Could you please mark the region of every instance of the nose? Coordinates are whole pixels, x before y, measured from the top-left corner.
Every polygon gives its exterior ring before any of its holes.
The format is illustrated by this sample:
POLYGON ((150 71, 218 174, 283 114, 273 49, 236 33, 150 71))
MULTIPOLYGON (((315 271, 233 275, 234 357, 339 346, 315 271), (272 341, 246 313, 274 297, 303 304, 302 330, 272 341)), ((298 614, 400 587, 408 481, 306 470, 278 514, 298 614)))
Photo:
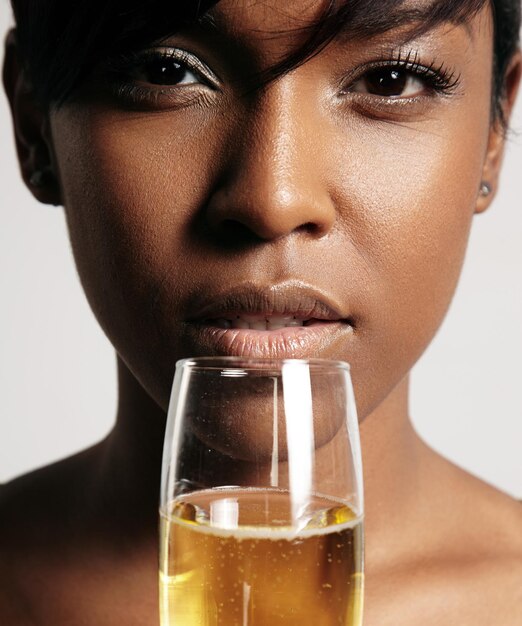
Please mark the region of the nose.
POLYGON ((299 91, 288 75, 266 89, 247 110, 238 131, 234 132, 228 148, 228 156, 221 178, 209 200, 207 207, 207 220, 215 234, 237 241, 242 238, 271 241, 296 233, 303 233, 310 237, 321 238, 331 230, 336 220, 336 211, 328 190, 322 167, 327 148, 322 137, 320 107, 310 102, 303 106, 303 93, 299 91))

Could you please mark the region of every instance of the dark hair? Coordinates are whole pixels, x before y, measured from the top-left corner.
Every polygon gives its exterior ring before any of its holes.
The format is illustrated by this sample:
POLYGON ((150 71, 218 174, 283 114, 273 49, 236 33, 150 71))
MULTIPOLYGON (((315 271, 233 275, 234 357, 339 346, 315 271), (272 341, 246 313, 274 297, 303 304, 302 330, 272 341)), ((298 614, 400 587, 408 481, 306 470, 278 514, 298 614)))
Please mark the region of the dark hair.
MULTIPOLYGON (((90 0, 83 2, 68 0, 11 0, 17 27, 17 42, 20 59, 39 101, 45 106, 58 106, 66 101, 99 62, 116 54, 142 47, 161 40, 184 27, 208 18, 208 11, 220 0, 90 0)), ((491 2, 495 26, 494 43, 494 71, 493 114, 501 121, 506 69, 518 46, 521 17, 520 0, 434 0, 424 8, 410 10, 403 8, 404 0, 327 0, 322 17, 304 29, 310 32, 301 46, 281 62, 267 70, 259 79, 259 84, 264 84, 287 72, 311 57, 342 31, 355 38, 383 32, 407 21, 417 24, 415 34, 420 34, 443 22, 462 23, 491 2)))

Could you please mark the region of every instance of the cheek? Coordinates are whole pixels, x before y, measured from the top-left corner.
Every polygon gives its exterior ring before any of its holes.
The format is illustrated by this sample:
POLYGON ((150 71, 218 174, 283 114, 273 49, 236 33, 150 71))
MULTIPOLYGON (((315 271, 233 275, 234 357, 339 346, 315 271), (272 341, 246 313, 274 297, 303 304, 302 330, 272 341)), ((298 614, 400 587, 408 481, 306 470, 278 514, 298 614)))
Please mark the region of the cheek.
MULTIPOLYGON (((190 269, 183 264, 184 247, 198 208, 204 205, 213 166, 207 141, 200 155, 193 139, 186 129, 195 128, 191 123, 178 128, 169 120, 142 116, 126 117, 95 112, 86 108, 80 111, 64 110, 53 122, 53 133, 63 188, 69 233, 80 277, 90 304, 99 322, 118 352, 143 383, 139 370, 150 353, 160 353, 161 331, 155 321, 157 295, 166 282, 171 290, 183 292, 183 282, 190 282, 190 269)), ((174 292, 168 300, 174 308, 178 300, 174 292)))
MULTIPOLYGON (((367 415, 376 405, 387 380, 389 390, 406 374, 425 349, 438 328, 448 308, 460 274, 476 203, 487 139, 488 120, 482 114, 467 121, 456 115, 451 123, 419 126, 401 128, 380 126, 359 135, 364 138, 349 155, 357 154, 357 160, 349 162, 337 202, 345 203, 345 226, 353 253, 348 259, 356 258, 368 277, 359 335, 362 355, 359 368, 354 368, 355 384, 361 399, 361 412, 367 415), (477 128, 485 129, 483 133, 477 133, 477 128)), ((345 163, 352 157, 345 153, 337 157, 345 163)))
MULTIPOLYGON (((74 211, 68 211, 68 219, 74 233, 88 225, 93 234, 91 244, 110 247, 112 254, 115 245, 131 249, 138 258, 154 265, 154 259, 172 249, 170 238, 182 238, 182 231, 190 226, 195 210, 205 198, 211 167, 208 149, 200 155, 187 130, 191 128, 190 123, 177 128, 166 120, 151 123, 145 115, 127 119, 103 112, 98 115, 87 110, 82 114, 63 119, 56 130, 61 176, 64 186, 66 207, 74 207, 74 211)), ((88 232, 78 232, 78 245, 88 232)))

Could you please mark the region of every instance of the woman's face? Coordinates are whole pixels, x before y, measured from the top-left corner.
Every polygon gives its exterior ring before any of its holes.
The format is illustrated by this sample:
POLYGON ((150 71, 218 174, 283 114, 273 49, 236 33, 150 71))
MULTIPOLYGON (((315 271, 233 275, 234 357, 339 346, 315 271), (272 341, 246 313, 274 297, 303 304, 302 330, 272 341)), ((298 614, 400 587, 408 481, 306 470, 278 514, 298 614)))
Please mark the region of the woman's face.
POLYGON ((130 370, 161 406, 166 407, 175 360, 182 357, 213 354, 344 359, 351 363, 361 418, 376 408, 411 368, 438 328, 455 289, 478 196, 489 139, 492 61, 492 30, 488 8, 462 27, 446 24, 408 42, 409 25, 368 39, 340 36, 313 58, 261 90, 244 89, 251 77, 286 56, 303 38, 302 27, 318 15, 318 2, 296 0, 281 10, 278 0, 255 2, 222 0, 213 12, 213 22, 169 38, 161 47, 117 64, 117 71, 92 79, 73 102, 51 115, 52 137, 72 243, 81 279, 96 316, 130 370))

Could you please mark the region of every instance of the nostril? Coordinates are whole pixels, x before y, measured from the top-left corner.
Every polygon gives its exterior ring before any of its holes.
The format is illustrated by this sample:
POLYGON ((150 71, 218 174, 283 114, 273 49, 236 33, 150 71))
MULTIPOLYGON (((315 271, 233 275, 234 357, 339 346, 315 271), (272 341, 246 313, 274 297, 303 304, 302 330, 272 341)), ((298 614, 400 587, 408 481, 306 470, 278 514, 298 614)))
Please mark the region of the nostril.
MULTIPOLYGON (((283 235, 262 228, 253 224, 249 225, 233 218, 228 218, 220 221, 217 231, 222 241, 231 244, 237 245, 263 241, 277 238, 283 235)), ((300 232, 316 238, 322 237, 328 229, 323 228, 322 225, 314 222, 307 222, 294 229, 296 233, 300 232)))
POLYGON ((308 234, 317 236, 323 234, 324 229, 319 224, 312 222, 308 222, 296 229, 308 234))
POLYGON ((246 225, 239 221, 234 219, 225 219, 220 222, 218 231, 219 231, 220 236, 224 242, 237 245, 246 243, 257 242, 262 238, 246 225))
POLYGON ((221 223, 221 230, 227 232, 240 234, 245 232, 249 230, 245 225, 238 221, 233 219, 224 219, 221 223))

